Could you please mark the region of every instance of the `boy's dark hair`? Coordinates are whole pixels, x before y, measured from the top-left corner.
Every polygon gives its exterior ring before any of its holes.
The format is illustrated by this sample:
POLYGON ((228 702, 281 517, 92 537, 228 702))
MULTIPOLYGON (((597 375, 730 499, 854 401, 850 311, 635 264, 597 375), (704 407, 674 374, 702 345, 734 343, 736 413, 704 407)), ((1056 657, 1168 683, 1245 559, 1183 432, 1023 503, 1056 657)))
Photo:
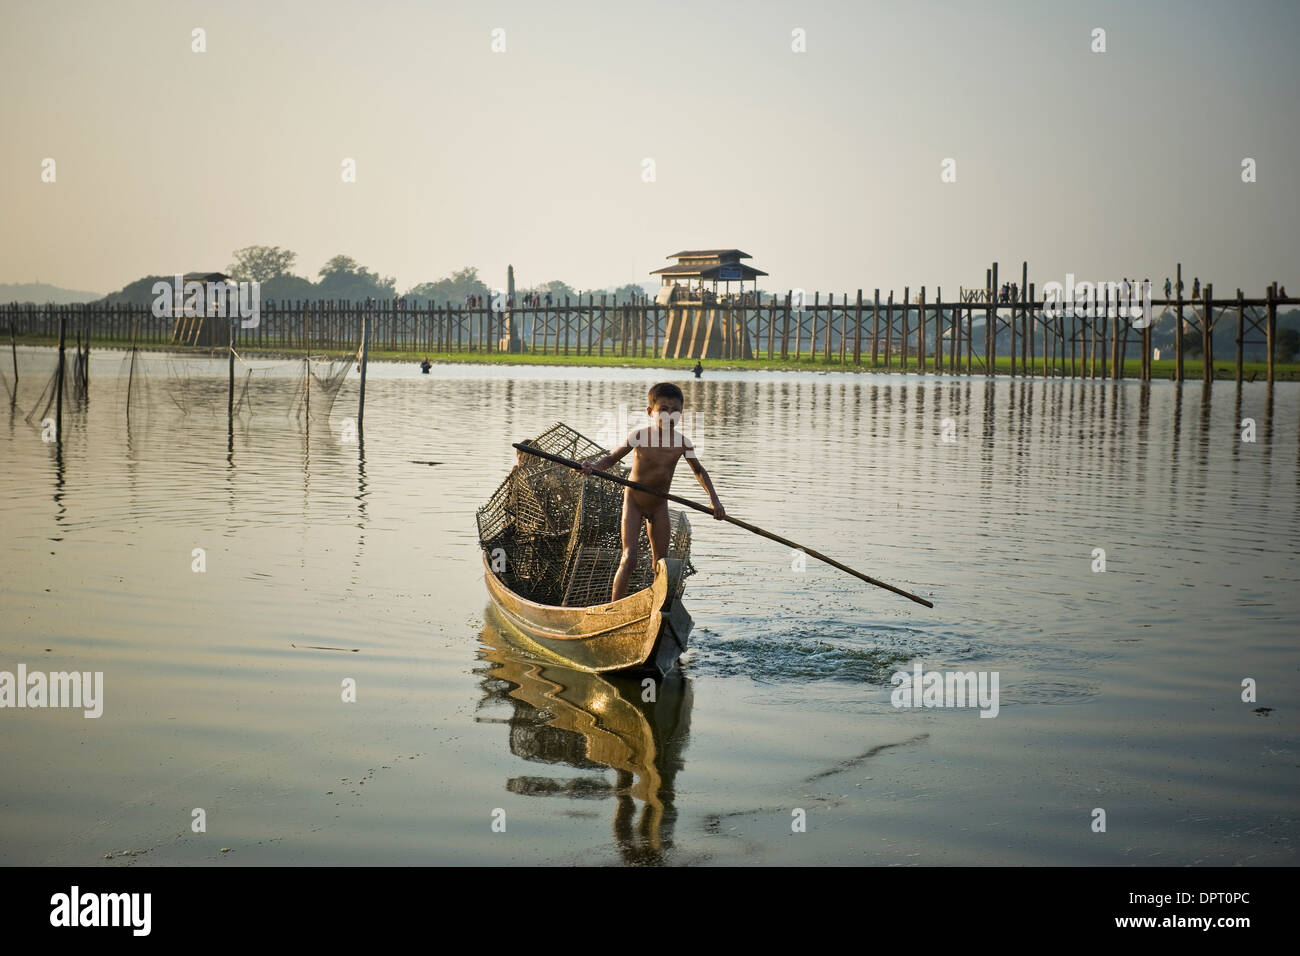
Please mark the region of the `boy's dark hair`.
POLYGON ((676 385, 672 383, 658 383, 649 390, 648 399, 649 404, 653 406, 657 399, 662 398, 674 399, 684 404, 684 396, 680 388, 676 385))

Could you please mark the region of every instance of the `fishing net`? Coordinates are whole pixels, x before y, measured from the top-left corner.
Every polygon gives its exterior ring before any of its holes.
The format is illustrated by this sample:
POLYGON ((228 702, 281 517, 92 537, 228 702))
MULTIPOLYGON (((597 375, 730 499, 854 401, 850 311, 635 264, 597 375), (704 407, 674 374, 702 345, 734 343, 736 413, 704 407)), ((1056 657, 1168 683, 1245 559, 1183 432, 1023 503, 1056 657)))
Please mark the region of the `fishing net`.
POLYGON ((150 408, 152 396, 152 375, 148 369, 146 353, 132 346, 126 353, 121 362, 117 381, 118 385, 118 400, 120 409, 129 421, 133 413, 137 418, 150 408))
POLYGON ((360 348, 353 352, 331 355, 314 355, 290 362, 249 362, 237 354, 240 369, 237 373, 235 410, 237 414, 250 414, 277 411, 301 421, 324 422, 328 420, 339 394, 359 359, 360 348))
MULTIPOLYGON (((624 487, 520 451, 519 462, 477 514, 480 543, 491 561, 503 557, 502 581, 512 590, 531 601, 547 605, 588 606, 607 603, 621 557, 621 521, 624 487)), ((526 444, 578 462, 595 461, 609 452, 560 422, 526 444)), ((684 577, 695 572, 689 561, 690 526, 683 512, 669 508, 671 526, 668 556, 684 561, 684 577)), ((639 534, 637 567, 629 584, 629 594, 650 586, 653 579, 652 554, 644 522, 639 534)), ((614 472, 625 478, 629 469, 617 465, 614 472)))
MULTIPOLYGON (((11 346, 6 342, 0 361, 0 380, 12 412, 20 413, 27 423, 39 427, 44 419, 53 417, 57 394, 59 356, 57 348, 18 346, 11 346)), ((69 409, 71 400, 67 391, 70 385, 73 356, 66 353, 64 362, 65 376, 65 410, 69 409)))
POLYGON ((80 408, 88 397, 89 367, 89 342, 83 347, 79 336, 73 360, 70 390, 74 405, 80 408))

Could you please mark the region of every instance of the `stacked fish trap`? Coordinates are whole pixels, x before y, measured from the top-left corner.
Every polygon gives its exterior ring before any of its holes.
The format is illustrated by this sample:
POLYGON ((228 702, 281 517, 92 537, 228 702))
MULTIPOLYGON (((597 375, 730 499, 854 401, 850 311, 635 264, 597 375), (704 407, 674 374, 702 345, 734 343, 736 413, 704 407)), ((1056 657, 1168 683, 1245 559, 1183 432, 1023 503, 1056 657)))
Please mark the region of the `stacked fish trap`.
MULTIPOLYGON (((480 545, 508 588, 534 603, 564 606, 589 606, 607 603, 621 557, 621 522, 624 487, 525 452, 518 452, 519 461, 477 516, 480 545)), ((581 462, 596 461, 609 451, 560 422, 526 444, 546 452, 581 462)), ((684 578, 695 571, 689 562, 690 528, 684 513, 670 508, 671 531, 668 556, 683 561, 684 578)), ((650 546, 644 522, 639 530, 638 560, 628 594, 649 587, 654 577, 650 546)), ((628 470, 620 465, 613 471, 625 478, 628 470)))

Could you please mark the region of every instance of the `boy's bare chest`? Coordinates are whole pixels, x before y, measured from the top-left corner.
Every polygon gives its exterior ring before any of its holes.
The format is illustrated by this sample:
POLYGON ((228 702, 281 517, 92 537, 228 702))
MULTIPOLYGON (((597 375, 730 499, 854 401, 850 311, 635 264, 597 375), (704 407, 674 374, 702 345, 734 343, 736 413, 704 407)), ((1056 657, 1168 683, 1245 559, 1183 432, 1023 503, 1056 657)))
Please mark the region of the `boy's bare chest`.
POLYGON ((636 448, 633 466, 635 471, 643 475, 656 475, 671 474, 685 450, 681 448, 636 448))

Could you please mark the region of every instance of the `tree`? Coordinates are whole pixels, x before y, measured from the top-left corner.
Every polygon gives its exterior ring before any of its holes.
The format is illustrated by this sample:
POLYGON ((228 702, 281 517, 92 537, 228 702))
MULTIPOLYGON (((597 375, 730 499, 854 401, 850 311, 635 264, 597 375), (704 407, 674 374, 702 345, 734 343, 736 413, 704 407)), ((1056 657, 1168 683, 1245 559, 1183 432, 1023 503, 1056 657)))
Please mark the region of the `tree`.
POLYGON ((328 261, 319 272, 318 293, 325 298, 362 301, 368 298, 395 298, 395 277, 381 278, 378 274, 365 269, 349 256, 337 255, 328 261))
POLYGON ((1300 349, 1300 333, 1294 328, 1279 329, 1274 342, 1274 358, 1276 362, 1289 363, 1295 359, 1296 354, 1300 349))
POLYGON ((484 282, 479 278, 477 268, 465 267, 446 278, 433 282, 425 282, 414 286, 405 294, 409 297, 436 303, 446 303, 463 304, 467 295, 487 295, 490 291, 484 282))
POLYGON ((569 285, 559 280, 552 280, 541 287, 543 296, 549 292, 553 297, 554 302, 563 302, 566 296, 572 300, 576 300, 577 294, 569 285))
POLYGON ((234 251, 235 262, 226 268, 228 273, 232 278, 241 281, 256 281, 260 283, 286 274, 296 259, 296 253, 278 247, 251 246, 234 251))

